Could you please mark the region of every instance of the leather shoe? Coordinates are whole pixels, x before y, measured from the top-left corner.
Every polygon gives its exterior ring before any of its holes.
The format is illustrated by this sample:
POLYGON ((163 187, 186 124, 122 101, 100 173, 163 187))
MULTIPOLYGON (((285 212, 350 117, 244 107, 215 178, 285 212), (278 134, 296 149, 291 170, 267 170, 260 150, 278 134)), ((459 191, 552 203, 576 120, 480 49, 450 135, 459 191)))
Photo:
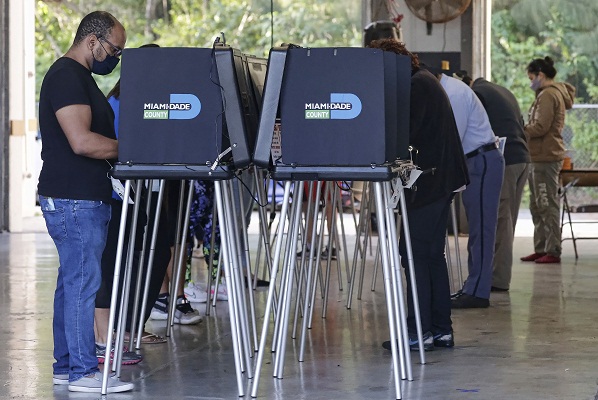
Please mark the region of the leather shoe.
POLYGON ((489 300, 487 299, 469 295, 465 293, 458 297, 451 300, 451 308, 456 309, 479 308, 485 308, 489 307, 489 300))
POLYGON ((436 347, 440 347, 449 348, 454 347, 454 336, 453 332, 451 332, 447 334, 435 334, 434 337, 434 346, 436 347))
POLYGON ((535 260, 535 263, 543 264, 554 263, 560 263, 561 261, 560 257, 547 254, 535 260))
POLYGON ((491 292, 507 292, 510 290, 507 288, 503 288, 492 286, 491 287, 491 292))
POLYGON ((540 258, 544 256, 545 256, 546 253, 532 253, 532 254, 520 258, 521 261, 528 262, 535 261, 540 258))
MULTIPOLYGON (((430 351, 434 350, 434 345, 435 341, 434 337, 432 333, 428 331, 422 334, 423 344, 424 351, 430 351)), ((409 341, 410 351, 419 351, 419 341, 417 337, 411 338, 410 336, 409 341)), ((391 341, 386 341, 382 343, 382 347, 387 350, 391 350, 391 341)), ((448 347, 447 345, 443 347, 448 347)))

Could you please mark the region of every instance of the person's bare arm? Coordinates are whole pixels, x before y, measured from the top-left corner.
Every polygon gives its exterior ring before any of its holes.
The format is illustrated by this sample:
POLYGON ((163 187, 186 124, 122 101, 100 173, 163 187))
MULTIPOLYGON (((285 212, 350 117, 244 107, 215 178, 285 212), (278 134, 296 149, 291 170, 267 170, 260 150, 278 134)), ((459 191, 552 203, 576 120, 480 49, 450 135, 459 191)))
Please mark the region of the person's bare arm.
POLYGON ((112 159, 117 157, 117 140, 111 139, 91 131, 91 121, 92 115, 90 106, 86 105, 69 105, 56 111, 56 115, 59 123, 65 134, 72 149, 75 154, 96 159, 112 159))

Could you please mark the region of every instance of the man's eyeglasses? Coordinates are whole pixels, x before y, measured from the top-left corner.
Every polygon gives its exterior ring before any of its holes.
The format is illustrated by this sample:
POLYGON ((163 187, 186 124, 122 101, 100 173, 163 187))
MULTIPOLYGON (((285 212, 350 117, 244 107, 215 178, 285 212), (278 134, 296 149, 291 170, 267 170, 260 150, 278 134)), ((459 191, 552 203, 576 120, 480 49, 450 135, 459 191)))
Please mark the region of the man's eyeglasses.
MULTIPOLYGON (((103 41, 110 45, 114 52, 112 55, 112 56, 116 57, 120 57, 120 56, 122 53, 123 49, 122 49, 117 46, 116 46, 102 36, 99 36, 97 37, 100 42, 100 44, 103 48, 103 46, 101 43, 101 41, 103 41)), ((108 53, 105 48, 103 49, 108 53)))

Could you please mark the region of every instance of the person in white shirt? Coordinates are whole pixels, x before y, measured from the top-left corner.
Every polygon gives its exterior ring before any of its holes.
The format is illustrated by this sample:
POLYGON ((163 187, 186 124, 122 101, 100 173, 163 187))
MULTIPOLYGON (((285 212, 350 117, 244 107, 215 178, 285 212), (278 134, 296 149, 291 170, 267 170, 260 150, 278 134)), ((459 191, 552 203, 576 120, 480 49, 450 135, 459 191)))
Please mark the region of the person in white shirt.
POLYGON ((487 113, 479 99, 470 87, 461 81, 430 68, 440 81, 450 101, 466 158, 469 172, 470 183, 463 192, 462 198, 469 226, 468 255, 468 276, 462 288, 452 298, 452 308, 488 308, 492 282, 493 260, 500 193, 504 172, 504 157, 498 149, 496 138, 492 130, 487 113))

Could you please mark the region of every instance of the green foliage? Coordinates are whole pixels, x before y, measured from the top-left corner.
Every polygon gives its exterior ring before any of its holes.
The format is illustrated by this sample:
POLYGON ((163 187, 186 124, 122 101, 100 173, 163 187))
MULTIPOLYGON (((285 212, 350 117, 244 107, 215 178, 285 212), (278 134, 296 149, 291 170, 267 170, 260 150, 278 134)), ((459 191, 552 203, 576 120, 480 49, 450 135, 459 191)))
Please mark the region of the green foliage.
MULTIPOLYGON (((164 47, 211 47, 215 37, 224 32, 228 44, 246 53, 267 57, 271 44, 278 45, 283 42, 315 47, 322 46, 361 46, 360 1, 328 2, 316 0, 293 1, 289 0, 275 0, 273 13, 274 25, 272 34, 269 0, 168 0, 168 16, 152 11, 150 20, 146 20, 146 7, 148 0, 37 0, 36 54, 38 92, 44 75, 53 61, 67 51, 72 41, 78 24, 82 17, 93 10, 102 9, 112 13, 122 22, 127 31, 127 47, 137 47, 146 43, 156 43, 164 47)), ((95 77, 101 89, 107 93, 119 77, 120 71, 118 66, 114 73, 104 77, 95 77)), ((152 4, 157 7, 154 11, 161 9, 162 0, 153 0, 152 4)))
POLYGON ((153 30, 156 34, 161 45, 168 46, 194 46, 209 47, 220 32, 224 32, 228 44, 245 52, 259 56, 266 56, 273 42, 276 46, 283 42, 292 43, 304 46, 358 46, 361 41, 361 34, 356 21, 351 21, 348 13, 342 10, 337 14, 338 10, 326 4, 318 2, 293 2, 282 8, 278 2, 273 12, 274 26, 274 39, 272 35, 270 11, 260 6, 259 2, 248 2, 228 0, 211 0, 209 9, 205 10, 203 6, 194 1, 186 0, 172 0, 171 23, 159 19, 153 26, 153 30))
MULTIPOLYGON (((598 101, 596 84, 598 76, 598 59, 594 56, 598 51, 598 3, 594 0, 501 0, 494 4, 492 23, 493 44, 492 48, 493 66, 493 77, 507 85, 514 82, 507 75, 516 71, 512 62, 518 62, 525 80, 525 68, 532 59, 550 56, 555 60, 555 66, 558 72, 557 79, 573 84, 577 89, 577 96, 582 103, 593 103, 598 101)), ((525 93, 519 83, 512 88, 522 103, 528 105, 530 93, 525 93)))
POLYGON ((512 91, 520 103, 522 110, 526 110, 532 103, 534 98, 534 93, 529 87, 529 80, 526 71, 526 67, 533 58, 537 58, 539 54, 545 54, 549 51, 547 45, 541 42, 535 37, 528 37, 516 31, 515 24, 507 10, 492 13, 492 80, 512 91))
MULTIPOLYGON (((581 168, 595 168, 597 165, 592 165, 598 158, 598 123, 597 116, 598 110, 593 109, 592 112, 580 112, 570 113, 567 119, 567 126, 573 134, 570 148, 574 150, 573 159, 577 161, 577 166, 581 168)), ((573 110, 576 111, 587 111, 585 110, 573 110)))
MULTIPOLYGON (((558 72, 557 79, 573 84, 577 90, 577 103, 598 103, 598 59, 594 56, 598 51, 598 2, 594 0, 496 0, 494 4, 492 19, 492 77, 494 81, 510 89, 519 101, 523 111, 527 110, 534 100, 534 94, 529 88, 529 80, 526 73, 526 67, 532 59, 550 56, 555 60, 555 67, 558 72)), ((568 114, 566 123, 573 136, 569 146, 575 150, 575 159, 584 160, 588 165, 598 158, 598 121, 596 112, 581 113, 575 110, 568 114)))

